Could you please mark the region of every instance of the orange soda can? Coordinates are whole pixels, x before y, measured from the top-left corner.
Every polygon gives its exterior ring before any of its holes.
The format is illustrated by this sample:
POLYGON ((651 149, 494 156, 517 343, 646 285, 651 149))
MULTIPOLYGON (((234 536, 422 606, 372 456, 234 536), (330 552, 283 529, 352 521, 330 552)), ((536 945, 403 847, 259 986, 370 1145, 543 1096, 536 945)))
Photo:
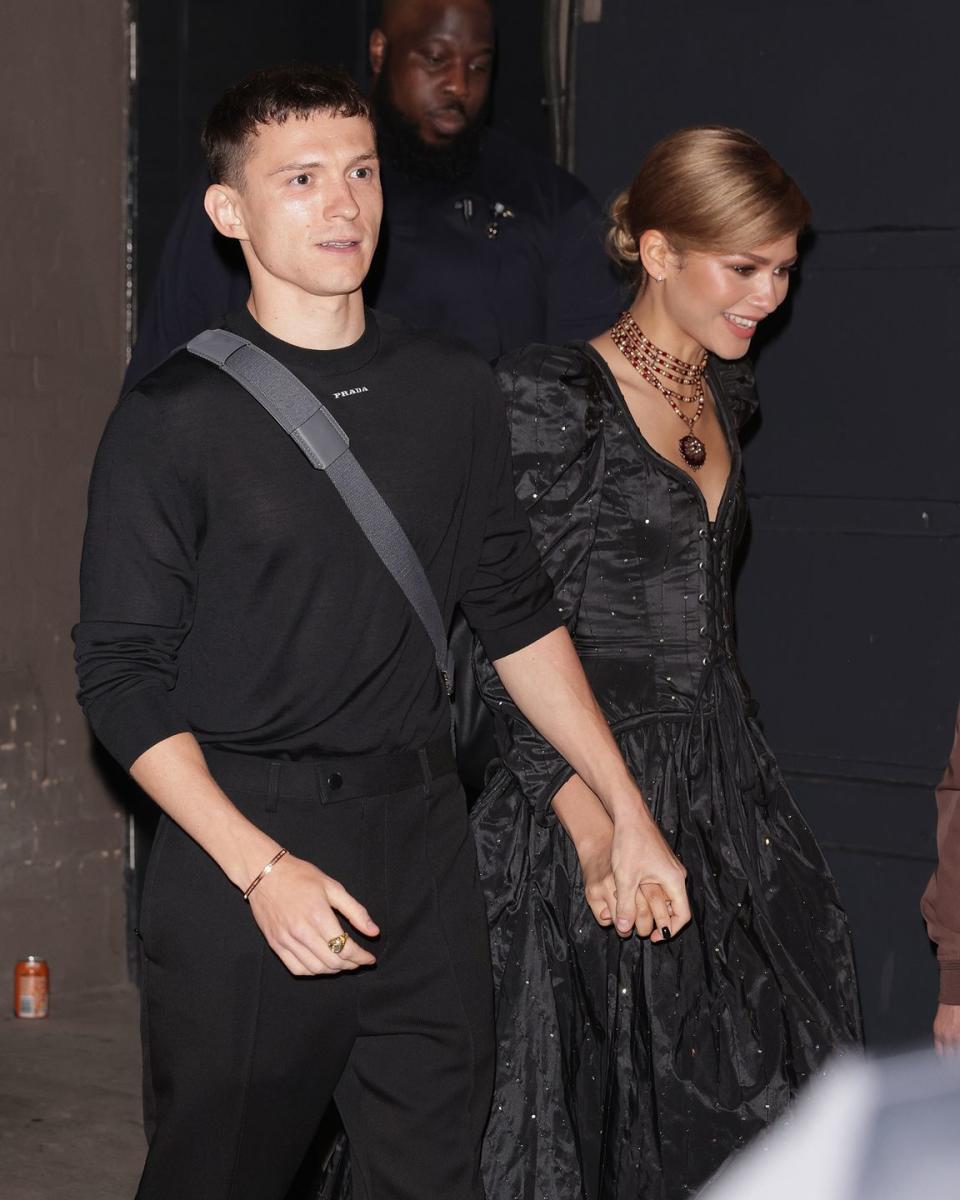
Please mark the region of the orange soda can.
POLYGON ((29 957, 16 963, 14 983, 14 1015, 19 1018, 36 1019, 48 1017, 49 979, 49 969, 44 959, 34 956, 29 957))

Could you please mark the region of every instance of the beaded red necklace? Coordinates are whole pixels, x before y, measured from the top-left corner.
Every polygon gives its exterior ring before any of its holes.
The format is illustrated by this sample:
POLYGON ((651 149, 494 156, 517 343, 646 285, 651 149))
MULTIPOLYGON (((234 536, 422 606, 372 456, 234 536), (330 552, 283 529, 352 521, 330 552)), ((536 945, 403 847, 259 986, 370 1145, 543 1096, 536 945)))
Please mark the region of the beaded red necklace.
POLYGON ((662 394, 689 431, 679 442, 680 455, 693 471, 700 470, 706 459, 706 447, 693 431, 703 412, 705 404, 703 380, 707 356, 705 350, 697 364, 691 364, 669 354, 655 345, 642 331, 626 310, 620 316, 610 332, 611 339, 642 378, 662 394), (671 388, 664 379, 681 386, 695 389, 693 395, 685 395, 671 388), (686 416, 679 404, 695 404, 692 416, 686 416))

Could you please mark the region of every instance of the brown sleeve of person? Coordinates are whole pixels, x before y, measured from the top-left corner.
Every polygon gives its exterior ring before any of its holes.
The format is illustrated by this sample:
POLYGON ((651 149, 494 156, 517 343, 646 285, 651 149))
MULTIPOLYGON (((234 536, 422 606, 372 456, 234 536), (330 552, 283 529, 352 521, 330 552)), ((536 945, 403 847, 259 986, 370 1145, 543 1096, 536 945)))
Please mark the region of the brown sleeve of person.
POLYGON ((941 1004, 960 1005, 960 711, 958 714, 954 742, 945 773, 936 790, 938 817, 937 831, 938 863, 921 901, 921 907, 930 939, 936 944, 940 971, 940 989, 939 1000, 941 1004))

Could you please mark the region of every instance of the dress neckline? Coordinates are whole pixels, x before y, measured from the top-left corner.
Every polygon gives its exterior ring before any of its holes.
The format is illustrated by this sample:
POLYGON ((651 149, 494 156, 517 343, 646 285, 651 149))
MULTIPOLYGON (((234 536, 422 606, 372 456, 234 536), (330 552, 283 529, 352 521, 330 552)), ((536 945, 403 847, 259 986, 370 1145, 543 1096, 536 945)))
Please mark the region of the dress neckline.
POLYGON ((727 444, 731 464, 716 512, 711 518, 704 493, 691 475, 662 455, 647 440, 630 410, 622 390, 605 358, 585 340, 577 344, 598 370, 607 385, 628 427, 641 448, 669 474, 678 479, 696 495, 706 522, 711 528, 717 526, 740 472, 741 454, 739 439, 733 434, 722 386, 711 355, 705 372, 718 416, 720 426, 727 444))

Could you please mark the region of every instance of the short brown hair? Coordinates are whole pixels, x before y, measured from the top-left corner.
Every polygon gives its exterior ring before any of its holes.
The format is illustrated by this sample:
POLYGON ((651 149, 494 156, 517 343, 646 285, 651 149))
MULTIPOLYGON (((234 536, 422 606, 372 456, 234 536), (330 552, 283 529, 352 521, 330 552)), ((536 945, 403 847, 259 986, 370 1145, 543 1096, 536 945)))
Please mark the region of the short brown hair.
POLYGON ((361 116, 370 119, 370 105, 350 76, 343 69, 304 64, 296 64, 262 69, 251 73, 227 91, 211 111, 203 130, 201 140, 212 182, 242 187, 244 165, 249 152, 251 139, 256 136, 258 126, 283 123, 290 117, 304 119, 319 111, 345 117, 361 116))
POLYGON ((663 233, 676 251, 729 252, 772 241, 801 230, 808 224, 812 210, 797 184, 757 141, 739 129, 723 126, 695 126, 671 134, 653 147, 629 189, 616 197, 611 210, 612 225, 607 238, 608 249, 615 262, 631 275, 639 287, 645 282, 638 241, 645 230, 656 229, 663 233))

